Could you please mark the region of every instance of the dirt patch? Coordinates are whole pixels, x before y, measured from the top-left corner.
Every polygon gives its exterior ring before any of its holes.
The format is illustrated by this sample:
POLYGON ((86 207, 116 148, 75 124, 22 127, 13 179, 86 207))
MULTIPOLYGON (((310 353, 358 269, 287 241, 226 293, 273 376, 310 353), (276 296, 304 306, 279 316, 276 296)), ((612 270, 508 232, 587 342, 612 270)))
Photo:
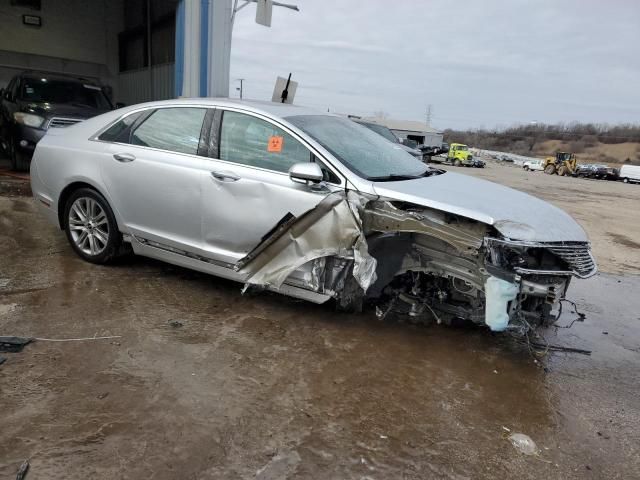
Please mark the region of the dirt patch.
POLYGON ((612 238, 618 243, 625 246, 636 249, 640 249, 640 243, 634 241, 624 235, 613 233, 608 232, 607 234, 612 238))
POLYGON ((0 177, 0 195, 9 197, 30 196, 32 195, 32 193, 29 182, 24 180, 7 177, 0 177))

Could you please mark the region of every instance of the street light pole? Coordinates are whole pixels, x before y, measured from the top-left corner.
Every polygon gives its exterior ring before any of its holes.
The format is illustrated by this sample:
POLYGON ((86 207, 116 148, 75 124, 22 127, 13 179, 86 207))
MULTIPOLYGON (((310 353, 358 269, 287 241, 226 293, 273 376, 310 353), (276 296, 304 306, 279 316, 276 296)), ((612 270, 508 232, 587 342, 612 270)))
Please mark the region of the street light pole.
POLYGON ((243 81, 246 79, 240 78, 238 79, 240 83, 240 87, 238 88, 235 89, 238 90, 239 90, 240 99, 243 99, 243 81))

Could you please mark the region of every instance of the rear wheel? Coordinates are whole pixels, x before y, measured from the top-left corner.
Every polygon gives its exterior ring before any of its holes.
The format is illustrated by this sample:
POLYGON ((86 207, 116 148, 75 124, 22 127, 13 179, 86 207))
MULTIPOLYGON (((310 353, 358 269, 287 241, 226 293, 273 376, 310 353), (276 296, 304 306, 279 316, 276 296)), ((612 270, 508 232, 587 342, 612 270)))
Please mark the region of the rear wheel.
POLYGON ((457 159, 455 160, 454 161, 453 165, 457 167, 461 166, 461 161, 457 159))
POLYGON ((122 243, 122 236, 118 229, 113 213, 104 197, 94 190, 86 188, 82 188, 70 195, 65 207, 65 230, 68 239, 73 249, 80 257, 89 262, 99 264, 108 263, 116 257, 122 243))
POLYGON ((625 177, 623 180, 624 183, 629 183, 629 179, 625 177))
POLYGON ((547 165, 549 166, 545 167, 544 171, 546 174, 550 174, 550 175, 555 173, 556 171, 555 165, 547 165))
POLYGON ((526 165, 523 167, 525 171, 529 171, 530 169, 528 165, 526 165))

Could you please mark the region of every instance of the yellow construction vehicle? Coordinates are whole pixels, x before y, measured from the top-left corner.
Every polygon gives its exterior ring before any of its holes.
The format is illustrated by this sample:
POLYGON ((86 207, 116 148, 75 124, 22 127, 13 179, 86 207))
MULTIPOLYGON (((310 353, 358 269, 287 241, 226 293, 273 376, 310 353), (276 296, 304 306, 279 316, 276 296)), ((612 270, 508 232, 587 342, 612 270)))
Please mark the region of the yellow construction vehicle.
POLYGON ((576 172, 577 160, 574 153, 562 152, 556 152, 555 157, 547 157, 543 162, 543 168, 545 173, 550 174, 557 174, 561 176, 572 175, 576 172))

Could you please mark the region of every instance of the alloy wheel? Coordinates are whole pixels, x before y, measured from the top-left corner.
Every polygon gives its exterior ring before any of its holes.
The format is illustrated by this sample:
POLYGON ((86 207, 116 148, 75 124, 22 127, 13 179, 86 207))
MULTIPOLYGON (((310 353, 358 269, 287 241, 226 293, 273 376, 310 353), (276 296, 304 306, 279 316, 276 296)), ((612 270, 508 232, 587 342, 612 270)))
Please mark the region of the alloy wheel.
POLYGON ((104 209, 95 199, 88 197, 79 197, 74 202, 69 210, 68 219, 69 230, 72 238, 75 244, 83 253, 93 256, 98 255, 104 251, 109 241, 109 224, 107 216, 104 209))

